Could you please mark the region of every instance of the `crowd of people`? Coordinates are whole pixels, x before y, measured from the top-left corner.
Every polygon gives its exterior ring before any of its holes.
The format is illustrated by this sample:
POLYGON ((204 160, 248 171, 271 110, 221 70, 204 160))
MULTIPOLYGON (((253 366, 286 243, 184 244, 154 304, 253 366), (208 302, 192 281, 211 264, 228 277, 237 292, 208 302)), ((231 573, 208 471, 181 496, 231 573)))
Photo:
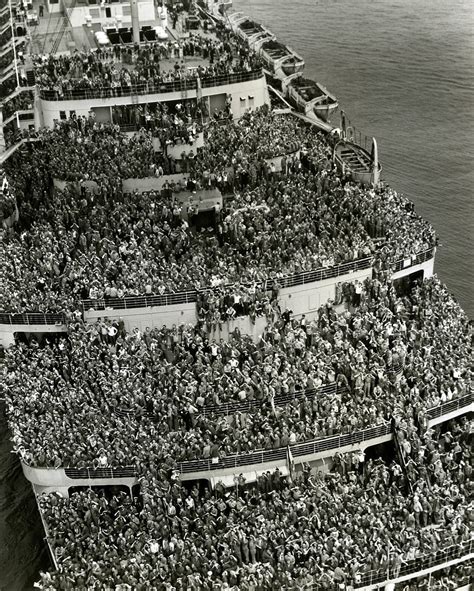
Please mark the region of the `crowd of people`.
POLYGON ((212 289, 199 292, 197 296, 197 319, 211 332, 222 329, 223 324, 240 316, 248 316, 254 325, 258 317, 265 316, 269 321, 273 321, 278 312, 277 289, 267 291, 264 286, 255 284, 249 285, 237 284, 231 288, 227 286, 218 286, 212 289))
POLYGON ((119 96, 120 89, 134 86, 147 88, 150 93, 162 84, 170 82, 211 78, 217 76, 253 71, 261 67, 260 58, 245 42, 227 31, 222 27, 218 27, 215 35, 197 33, 191 32, 188 38, 160 43, 125 45, 117 45, 84 51, 77 50, 71 55, 40 55, 31 57, 35 70, 36 83, 40 89, 56 92, 59 97, 65 97, 71 92, 90 89, 94 91, 105 90, 119 96))
POLYGON ((212 123, 207 131, 206 146, 192 159, 189 153, 184 166, 189 173, 188 188, 216 188, 234 195, 216 215, 214 226, 200 231, 187 221, 175 192, 123 194, 122 179, 164 174, 163 156, 154 151, 152 132, 142 131, 130 137, 121 133, 118 127, 78 116, 41 133, 42 141, 32 144, 29 151, 16 153, 6 165, 21 211, 21 225, 3 235, 1 274, 7 288, 0 297, 0 307, 6 311, 66 311, 78 308, 80 298, 135 295, 156 294, 229 285, 260 285, 286 276, 376 255, 380 269, 432 246, 437 242, 432 227, 413 212, 410 202, 387 187, 367 189, 339 176, 330 161, 330 147, 323 137, 291 117, 273 115, 263 109, 225 127, 212 123), (52 188, 52 179, 93 184, 94 189, 52 188), (299 152, 286 155, 289 146, 300 146, 299 152), (229 137, 236 150, 229 156, 229 137), (279 171, 275 165, 271 158, 278 160, 279 171))
POLYGON ((276 305, 268 315, 268 326, 257 342, 237 333, 227 342, 210 340, 205 326, 184 326, 125 333, 123 323, 104 322, 93 326, 74 321, 68 335, 44 346, 21 344, 7 352, 1 392, 6 398, 15 447, 24 461, 37 466, 114 466, 135 465, 139 470, 165 462, 224 456, 259 449, 274 449, 326 436, 348 433, 389 421, 393 415, 411 416, 424 425, 427 410, 472 391, 472 378, 470 364, 471 338, 469 322, 455 301, 435 278, 413 289, 409 296, 397 296, 392 284, 368 280, 355 302, 348 301, 348 310, 338 317, 330 305, 322 306, 315 321, 291 318, 289 311, 280 311, 276 305), (245 401, 256 402, 256 412, 230 412, 227 416, 206 411, 206 407, 245 401), (319 387, 334 383, 328 394, 318 393, 319 387))
POLYGON ((198 133, 202 131, 202 123, 207 115, 205 104, 189 100, 176 103, 153 103, 137 106, 133 108, 127 105, 114 107, 112 114, 113 123, 125 129, 130 126, 134 129, 144 128, 160 139, 161 148, 166 154, 166 149, 177 144, 183 144, 194 145, 198 133))
MULTIPOLYGON (((472 331, 468 319, 436 277, 403 291, 389 281, 393 264, 437 245, 433 229, 414 212, 412 203, 386 186, 362 187, 335 169, 328 140, 298 119, 259 109, 234 122, 225 116, 228 105, 206 126, 204 147, 178 160, 156 152, 157 134, 163 147, 194 142, 200 121, 208 117, 201 104, 184 100, 178 104, 114 109, 111 125, 76 116, 36 135, 39 142, 24 145, 5 165, 22 215, 15 227, 0 229, 0 311, 64 311, 68 333, 20 340, 1 356, 0 398, 4 398, 15 451, 27 465, 50 468, 100 468, 132 466, 139 476, 140 494, 90 489, 70 495, 43 494, 39 501, 59 567, 55 573, 42 573, 41 589, 192 590, 340 589, 359 584, 369 571, 396 579, 404 564, 470 539, 472 528, 472 424, 465 419, 427 430, 427 410, 472 392, 472 331), (87 324, 81 319, 80 300, 90 299, 92 305, 131 295, 161 295, 185 290, 196 290, 197 324, 127 331, 122 320, 87 324), (310 319, 280 308, 278 296, 287 276, 346 263, 369 256, 374 269, 373 279, 337 286, 338 314, 330 301, 310 319), (228 490, 218 481, 213 490, 179 482, 180 462, 286 447, 289 475, 267 472, 249 484, 242 473, 228 490), (336 454, 327 473, 291 464, 291 445, 383 424, 392 421, 401 455, 336 454), (210 227, 199 229, 177 193, 217 188, 225 197, 210 227), (266 327, 256 341, 236 330, 227 340, 212 337, 222 324, 243 315, 264 318, 266 327), (124 193, 122 180, 163 175, 183 171, 184 180, 165 184, 162 192, 124 193), (133 137, 120 132, 121 124, 142 128, 133 137)), ((217 35, 191 34, 185 41, 126 47, 118 46, 60 56, 38 56, 34 59, 38 86, 62 96, 79 89, 106 90, 200 78, 261 68, 260 61, 244 42, 218 27, 217 35)), ((27 94, 3 107, 20 109, 27 94)), ((7 209, 0 196, 0 221, 7 209)))
POLYGON ((22 110, 29 110, 33 109, 34 105, 34 95, 33 91, 26 90, 15 96, 12 99, 8 98, 2 102, 2 113, 4 122, 7 119, 17 111, 22 110))
POLYGON ((471 539, 473 521, 472 500, 472 423, 464 419, 449 424, 449 431, 437 430, 418 435, 412 425, 412 454, 417 463, 419 480, 413 493, 407 491, 405 473, 396 459, 366 458, 351 454, 343 455, 330 473, 312 471, 308 465, 284 478, 278 468, 263 475, 253 484, 247 484, 243 475, 235 479, 235 486, 229 489, 219 486, 212 490, 186 487, 167 475, 163 468, 146 474, 140 480, 140 497, 132 499, 125 491, 108 496, 92 490, 76 493, 67 499, 55 494, 41 495, 40 503, 48 528, 48 539, 55 550, 59 565, 58 571, 42 575, 40 586, 43 590, 83 588, 147 589, 190 590, 344 589, 359 584, 368 573, 382 581, 388 577, 396 579, 402 566, 471 539))
POLYGON ((16 200, 14 194, 10 190, 8 181, 4 172, 1 168, 0 171, 0 226, 9 218, 15 213, 16 207, 16 200))

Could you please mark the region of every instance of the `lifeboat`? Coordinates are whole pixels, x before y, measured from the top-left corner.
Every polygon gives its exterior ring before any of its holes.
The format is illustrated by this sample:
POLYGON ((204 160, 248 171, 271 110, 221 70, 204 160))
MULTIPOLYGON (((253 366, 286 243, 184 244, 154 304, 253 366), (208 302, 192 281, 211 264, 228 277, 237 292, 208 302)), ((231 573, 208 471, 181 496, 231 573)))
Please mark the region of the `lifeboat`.
POLYGON ((322 85, 312 80, 305 78, 299 74, 293 74, 284 80, 283 85, 285 97, 290 101, 297 110, 303 113, 308 117, 321 119, 326 122, 332 113, 338 108, 338 99, 322 85))
POLYGON ((227 20, 233 30, 235 30, 239 22, 241 22, 249 18, 241 12, 233 12, 227 16, 227 20))
POLYGON ((350 173, 352 180, 367 185, 375 185, 379 184, 382 167, 378 160, 378 152, 376 140, 372 137, 372 150, 370 152, 356 143, 346 139, 342 139, 336 142, 333 153, 334 160, 339 169, 344 173, 350 173))
POLYGON ((285 78, 289 76, 300 72, 304 69, 305 63, 302 57, 289 47, 279 42, 273 38, 265 38, 256 42, 254 49, 256 49, 270 74, 281 78, 285 78))
POLYGON ((232 28, 237 35, 248 43, 251 48, 254 49, 256 44, 263 38, 269 38, 274 39, 275 37, 271 31, 262 25, 244 16, 235 17, 232 15, 234 18, 229 19, 232 28))

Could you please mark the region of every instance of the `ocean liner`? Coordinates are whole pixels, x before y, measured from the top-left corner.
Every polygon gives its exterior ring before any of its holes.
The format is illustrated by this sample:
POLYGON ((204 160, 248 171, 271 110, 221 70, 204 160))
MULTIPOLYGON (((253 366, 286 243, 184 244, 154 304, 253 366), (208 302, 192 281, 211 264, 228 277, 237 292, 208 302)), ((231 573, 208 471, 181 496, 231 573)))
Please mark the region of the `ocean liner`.
POLYGON ((2 378, 0 388, 16 454, 36 496, 52 565, 34 585, 41 589, 398 589, 408 584, 429 586, 449 570, 459 588, 468 588, 473 555, 469 495, 472 487, 470 329, 467 317, 434 275, 436 235, 409 202, 382 182, 376 141, 355 131, 341 112, 341 124, 333 122, 339 102, 324 86, 303 77, 304 60, 263 26, 244 16, 230 14, 229 2, 48 0, 44 3, 4 3, 0 11, 2 54, 1 197, 2 249, 0 334, 2 378))

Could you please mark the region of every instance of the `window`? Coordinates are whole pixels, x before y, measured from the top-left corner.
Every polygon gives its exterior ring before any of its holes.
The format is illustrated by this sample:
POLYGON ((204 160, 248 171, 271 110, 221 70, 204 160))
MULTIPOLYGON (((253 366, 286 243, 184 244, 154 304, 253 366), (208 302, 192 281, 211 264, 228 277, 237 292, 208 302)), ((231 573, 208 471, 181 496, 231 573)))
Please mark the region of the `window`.
POLYGON ((249 104, 248 102, 249 106, 249 107, 253 107, 254 105, 254 97, 253 95, 249 95, 248 98, 249 104))
POLYGON ((106 15, 106 18, 111 18, 112 16, 111 8, 110 7, 106 7, 105 11, 106 15))
POLYGON ((70 113, 70 118, 75 118, 76 116, 76 112, 75 110, 71 110, 70 113))
POLYGON ((61 111, 59 112, 60 120, 66 120, 66 113, 65 111, 61 111))

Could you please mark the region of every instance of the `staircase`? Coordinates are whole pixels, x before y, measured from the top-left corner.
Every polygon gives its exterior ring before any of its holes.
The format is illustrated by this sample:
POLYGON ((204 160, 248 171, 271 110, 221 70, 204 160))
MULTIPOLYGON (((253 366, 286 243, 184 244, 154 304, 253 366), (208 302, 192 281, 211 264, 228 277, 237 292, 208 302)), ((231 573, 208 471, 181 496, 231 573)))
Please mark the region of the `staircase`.
POLYGON ((63 16, 61 22, 60 27, 53 42, 50 52, 51 54, 55 54, 57 51, 63 38, 65 32, 68 26, 69 20, 67 16, 63 16))
POLYGON ((55 54, 57 52, 66 31, 70 25, 69 15, 75 7, 76 3, 76 0, 72 0, 70 7, 64 7, 64 14, 61 22, 60 27, 57 33, 50 51, 51 54, 55 54))

